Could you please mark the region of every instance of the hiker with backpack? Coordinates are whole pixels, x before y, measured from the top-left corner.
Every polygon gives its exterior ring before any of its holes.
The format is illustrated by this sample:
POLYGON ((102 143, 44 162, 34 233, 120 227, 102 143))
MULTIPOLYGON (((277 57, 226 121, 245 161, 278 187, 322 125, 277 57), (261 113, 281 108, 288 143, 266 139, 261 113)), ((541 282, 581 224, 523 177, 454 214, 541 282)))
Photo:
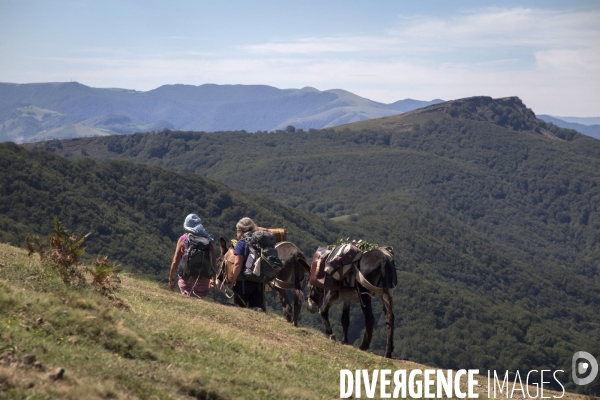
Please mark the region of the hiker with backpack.
POLYGON ((258 310, 266 311, 264 301, 264 281, 256 280, 252 278, 252 273, 251 269, 253 264, 252 260, 248 261, 253 254, 249 244, 249 240, 258 226, 249 217, 243 217, 236 225, 236 235, 238 240, 235 245, 234 250, 235 262, 232 282, 230 286, 234 293, 234 303, 238 306, 258 310))
POLYGON ((205 230, 199 217, 195 214, 189 214, 186 218, 183 225, 186 233, 179 238, 170 268, 169 283, 170 290, 174 290, 176 271, 178 276, 178 285, 182 294, 199 298, 208 295, 209 288, 214 286, 214 268, 216 265, 216 258, 213 244, 214 240, 205 230))

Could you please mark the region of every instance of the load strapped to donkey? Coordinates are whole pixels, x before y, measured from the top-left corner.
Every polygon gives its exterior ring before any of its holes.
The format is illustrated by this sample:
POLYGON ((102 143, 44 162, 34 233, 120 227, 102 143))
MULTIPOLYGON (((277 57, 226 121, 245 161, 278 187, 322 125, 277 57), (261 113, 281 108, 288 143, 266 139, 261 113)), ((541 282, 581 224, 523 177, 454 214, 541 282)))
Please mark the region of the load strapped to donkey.
MULTIPOLYGON (((319 247, 313 257, 311 265, 309 282, 314 286, 327 290, 339 290, 343 287, 356 287, 356 280, 373 294, 382 294, 382 289, 370 283, 363 275, 358 266, 364 252, 377 249, 385 253, 392 261, 394 257, 391 248, 387 247, 380 247, 361 240, 350 242, 348 239, 344 241, 340 239, 336 244, 325 247, 319 247)), ((390 288, 393 292, 395 288, 395 281, 394 287, 390 288)))

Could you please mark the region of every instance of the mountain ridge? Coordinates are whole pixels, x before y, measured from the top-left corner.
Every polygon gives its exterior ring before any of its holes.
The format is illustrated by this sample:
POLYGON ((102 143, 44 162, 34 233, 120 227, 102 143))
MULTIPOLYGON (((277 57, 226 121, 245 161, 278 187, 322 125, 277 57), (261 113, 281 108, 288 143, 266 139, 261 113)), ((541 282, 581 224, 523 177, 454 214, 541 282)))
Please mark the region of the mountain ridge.
MULTIPOLYGON (((573 122, 566 121, 560 118, 541 114, 543 115, 538 115, 538 118, 562 128, 575 130, 583 134, 600 140, 600 124, 585 124, 573 122)), ((594 120, 592 117, 588 120, 594 120)))
POLYGON ((76 82, 23 84, 0 83, 0 141, 11 141, 19 143, 43 140, 130 133, 160 130, 165 128, 204 131, 239 130, 251 131, 284 129, 290 124, 300 129, 321 128, 394 114, 440 101, 401 100, 388 105, 366 99, 341 89, 334 89, 322 91, 308 87, 300 89, 280 89, 266 85, 226 85, 206 84, 198 86, 181 84, 165 85, 146 92, 116 88, 106 89, 89 87, 76 82), (96 122, 116 115, 129 121, 108 126, 96 122), (27 111, 22 110, 27 107, 48 110, 34 117, 27 111))

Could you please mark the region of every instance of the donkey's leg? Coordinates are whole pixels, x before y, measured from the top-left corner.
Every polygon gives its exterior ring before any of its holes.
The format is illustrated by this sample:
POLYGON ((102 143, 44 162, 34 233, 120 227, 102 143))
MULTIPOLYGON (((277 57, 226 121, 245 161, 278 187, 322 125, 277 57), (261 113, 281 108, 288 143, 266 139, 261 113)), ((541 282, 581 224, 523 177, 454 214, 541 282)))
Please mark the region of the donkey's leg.
POLYGON ((395 317, 393 310, 392 296, 388 293, 386 293, 381 296, 384 307, 384 311, 386 316, 387 334, 387 340, 385 356, 387 358, 391 358, 394 350, 393 338, 395 317))
POLYGON ((289 322, 293 321, 292 320, 292 308, 290 304, 287 296, 287 292, 285 289, 275 288, 276 291, 279 299, 282 306, 283 314, 284 318, 289 322))
POLYGON ((342 320, 341 318, 343 330, 342 341, 343 344, 348 344, 348 332, 350 321, 350 301, 346 300, 344 300, 344 302, 342 314, 342 320))
POLYGON ((335 336, 333 334, 329 319, 329 310, 333 305, 338 298, 339 294, 339 291, 327 291, 323 304, 323 306, 319 310, 319 314, 321 315, 324 325, 326 335, 328 335, 330 339, 335 340, 335 336))
POLYGON ((298 318, 300 314, 302 305, 304 298, 304 294, 301 282, 301 280, 304 276, 304 272, 297 255, 294 258, 294 288, 293 292, 294 298, 294 314, 292 320, 293 327, 297 325, 298 318))
POLYGON ((297 322, 300 314, 304 295, 302 291, 300 290, 295 290, 293 291, 294 295, 294 313, 292 321, 293 326, 297 326, 297 322))
POLYGON ((371 298, 370 294, 367 292, 359 293, 360 297, 361 295, 361 300, 360 304, 365 318, 365 332, 362 343, 360 347, 361 350, 367 350, 370 346, 371 341, 374 327, 375 319, 373 314, 371 298))

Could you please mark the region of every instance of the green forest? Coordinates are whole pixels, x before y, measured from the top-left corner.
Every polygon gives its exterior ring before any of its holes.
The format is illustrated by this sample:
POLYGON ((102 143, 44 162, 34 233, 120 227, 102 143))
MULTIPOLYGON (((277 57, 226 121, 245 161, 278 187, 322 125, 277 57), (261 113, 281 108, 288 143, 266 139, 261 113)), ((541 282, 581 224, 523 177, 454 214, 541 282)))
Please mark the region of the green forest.
MULTIPOLYGON (((326 130, 262 132, 165 132, 46 142, 28 146, 56 153, 72 160, 40 151, 28 151, 13 145, 2 145, 3 178, 0 233, 3 241, 23 245, 21 238, 30 231, 43 234, 50 229, 52 215, 57 215, 66 226, 92 232, 87 253, 104 253, 134 270, 157 273, 166 271, 185 213, 195 211, 204 218, 209 233, 231 235, 237 218, 247 215, 265 225, 287 227, 291 238, 310 256, 316 247, 346 236, 394 246, 399 281, 394 300, 396 323, 394 356, 446 368, 474 368, 503 370, 570 369, 571 355, 579 349, 600 349, 600 269, 600 203, 600 141, 542 122, 516 98, 502 99, 474 98, 440 104, 404 114, 326 130)), ((375 301, 377 327, 372 348, 380 353, 385 343, 384 317, 375 301)), ((358 305, 351 310, 352 325, 351 342, 359 340, 363 318, 358 305)), ((320 328, 320 317, 302 312, 300 323, 320 328)), ((334 330, 340 330, 338 305, 332 319, 334 330)), ((578 389, 598 392, 598 386, 578 389)))
POLYGON ((106 254, 135 271, 166 276, 175 247, 175 242, 183 233, 183 222, 187 214, 194 212, 202 216, 205 229, 217 239, 221 236, 234 237, 236 221, 249 214, 262 224, 270 226, 285 226, 298 245, 307 250, 318 247, 319 243, 334 240, 339 229, 334 223, 253 194, 246 194, 209 179, 191 174, 181 174, 154 167, 147 167, 126 162, 99 163, 88 159, 71 161, 47 152, 29 151, 10 143, 0 144, 0 165, 4 172, 1 177, 0 218, 0 241, 23 246, 23 238, 28 233, 47 235, 53 227, 52 216, 57 216, 64 225, 79 234, 90 232, 87 254, 106 254))

